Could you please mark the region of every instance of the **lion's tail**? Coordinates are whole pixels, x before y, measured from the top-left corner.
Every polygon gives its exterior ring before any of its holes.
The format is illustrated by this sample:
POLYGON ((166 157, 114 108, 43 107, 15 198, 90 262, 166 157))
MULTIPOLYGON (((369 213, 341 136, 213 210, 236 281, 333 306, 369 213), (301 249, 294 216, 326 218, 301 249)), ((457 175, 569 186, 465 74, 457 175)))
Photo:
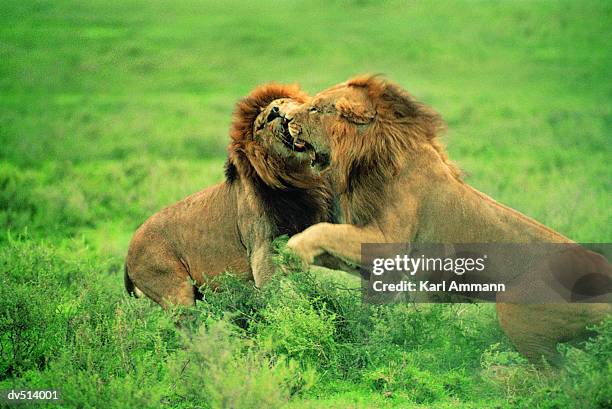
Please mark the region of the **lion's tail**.
POLYGON ((129 295, 132 296, 136 298, 140 298, 144 295, 141 290, 137 288, 131 279, 128 274, 128 271, 127 262, 124 266, 124 282, 125 288, 129 295))

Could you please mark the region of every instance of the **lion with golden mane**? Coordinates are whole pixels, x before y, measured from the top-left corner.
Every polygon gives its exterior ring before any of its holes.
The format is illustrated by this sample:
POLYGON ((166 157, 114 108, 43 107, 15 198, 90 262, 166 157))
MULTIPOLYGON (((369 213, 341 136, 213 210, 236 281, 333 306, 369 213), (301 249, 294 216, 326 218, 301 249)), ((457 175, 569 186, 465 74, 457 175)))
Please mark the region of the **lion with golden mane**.
MULTIPOLYGON (((360 262, 361 243, 569 243, 569 239, 520 213, 499 203, 465 183, 458 170, 449 160, 437 137, 444 124, 438 114, 415 99, 399 86, 374 76, 360 76, 330 88, 318 94, 298 110, 291 112, 292 135, 309 143, 321 154, 331 154, 331 176, 335 192, 339 197, 343 224, 319 223, 292 237, 287 244, 307 263, 312 263, 318 255, 329 254, 356 263, 360 262)), ((577 338, 589 324, 596 323, 612 312, 611 304, 598 303, 587 304, 547 303, 524 305, 504 302, 504 298, 498 295, 497 313, 501 326, 520 352, 533 361, 555 356, 557 342, 577 338)), ((605 279, 609 292, 610 272, 608 264, 605 279)), ((601 265, 601 259, 593 264, 601 265)))
POLYGON ((224 271, 245 272, 259 287, 274 273, 271 257, 271 241, 279 235, 292 235, 315 223, 329 220, 331 212, 331 194, 319 172, 326 165, 308 144, 290 137, 287 117, 291 111, 306 101, 307 96, 295 86, 270 84, 259 87, 236 105, 231 128, 225 181, 188 197, 150 217, 136 232, 130 244, 125 266, 125 283, 127 291, 138 296, 143 293, 164 307, 171 305, 193 305, 198 297, 198 287, 224 271))

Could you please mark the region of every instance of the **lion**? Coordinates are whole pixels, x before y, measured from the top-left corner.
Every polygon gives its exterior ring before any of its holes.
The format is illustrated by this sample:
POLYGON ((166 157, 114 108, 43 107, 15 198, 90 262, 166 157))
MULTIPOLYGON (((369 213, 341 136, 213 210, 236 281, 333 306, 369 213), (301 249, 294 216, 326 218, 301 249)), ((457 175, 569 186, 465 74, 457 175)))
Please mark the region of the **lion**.
POLYGON ((313 224, 329 220, 331 216, 331 194, 321 174, 326 165, 308 144, 290 137, 286 116, 309 97, 297 87, 272 83, 257 88, 237 104, 232 121, 224 181, 185 198, 153 215, 136 231, 130 244, 125 265, 125 286, 128 293, 138 296, 144 294, 165 308, 171 305, 193 306, 199 295, 198 288, 224 271, 242 272, 260 288, 274 272, 271 256, 271 241, 278 236, 294 234, 313 224))
MULTIPOLYGON (((353 263, 360 263, 361 243, 571 243, 568 238, 514 210, 499 203, 465 183, 458 168, 451 162, 437 136, 446 126, 438 113, 416 100, 400 86, 375 76, 360 76, 320 92, 298 110, 293 111, 290 119, 292 136, 310 143, 319 154, 331 155, 331 174, 333 188, 339 198, 343 224, 319 223, 292 237, 287 244, 309 265, 320 255, 330 254, 353 263)), ((519 351, 532 361, 541 362, 541 357, 552 358, 556 352, 556 342, 577 338, 588 325, 596 323, 612 312, 611 304, 543 304, 521 305, 503 302, 505 298, 498 296, 497 312, 500 325, 519 351)), ((605 281, 610 289, 610 270, 607 266, 605 281)), ((601 257, 592 252, 586 258, 601 257)), ((600 259, 592 265, 602 265, 600 259)))

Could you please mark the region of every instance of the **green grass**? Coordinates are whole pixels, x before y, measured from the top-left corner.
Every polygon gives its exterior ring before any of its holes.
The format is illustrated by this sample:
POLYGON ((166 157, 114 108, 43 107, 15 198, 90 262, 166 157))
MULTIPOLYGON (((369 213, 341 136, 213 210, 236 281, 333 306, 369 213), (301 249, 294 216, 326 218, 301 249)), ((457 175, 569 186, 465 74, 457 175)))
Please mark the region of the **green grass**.
POLYGON ((340 289, 329 274, 298 274, 278 281, 262 293, 230 279, 225 294, 213 294, 192 313, 190 339, 176 329, 170 316, 145 301, 128 299, 122 287, 122 264, 132 232, 153 212, 221 179, 233 103, 261 82, 299 82, 311 94, 361 72, 384 73, 442 113, 449 126, 446 142, 452 159, 466 172, 466 181, 493 197, 582 242, 612 241, 612 186, 610 128, 612 121, 609 32, 612 28, 612 6, 606 2, 387 1, 264 2, 29 1, 5 0, 0 7, 0 222, 1 281, 0 308, 0 389, 12 386, 62 386, 67 408, 85 402, 92 407, 168 407, 221 406, 224 399, 235 400, 240 407, 287 405, 292 408, 339 407, 592 407, 611 403, 610 324, 600 327, 600 336, 581 348, 565 347, 566 364, 558 371, 536 371, 519 357, 498 328, 492 305, 409 307, 363 307, 354 292, 340 289))

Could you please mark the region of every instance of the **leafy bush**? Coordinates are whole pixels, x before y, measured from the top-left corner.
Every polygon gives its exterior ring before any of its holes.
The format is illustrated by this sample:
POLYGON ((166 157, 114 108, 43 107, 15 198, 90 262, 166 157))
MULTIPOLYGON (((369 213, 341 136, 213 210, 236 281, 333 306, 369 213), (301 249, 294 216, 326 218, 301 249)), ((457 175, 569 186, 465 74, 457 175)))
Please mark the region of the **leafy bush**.
POLYGON ((333 367, 335 363, 335 342, 334 337, 335 327, 334 322, 335 316, 325 311, 316 311, 308 300, 293 299, 293 304, 271 305, 262 312, 263 321, 257 324, 256 332, 258 341, 263 345, 270 344, 274 352, 294 358, 308 365, 316 365, 324 367, 333 367))
POLYGON ((436 377, 429 372, 422 371, 408 364, 405 359, 402 361, 391 361, 385 366, 366 372, 365 377, 374 389, 388 393, 399 393, 416 403, 430 403, 438 400, 445 395, 444 387, 440 378, 436 377))
POLYGON ((595 336, 579 347, 561 346, 565 362, 561 369, 536 370, 507 343, 496 324, 493 304, 474 305, 363 305, 359 288, 335 278, 334 273, 304 272, 280 243, 278 260, 285 264, 263 290, 231 273, 214 279, 219 287, 202 287, 204 299, 193 308, 165 311, 147 301, 128 298, 123 291, 119 262, 78 250, 78 242, 57 247, 41 241, 6 239, 0 246, 0 265, 5 273, 0 276, 0 387, 57 387, 59 378, 66 407, 77 407, 85 400, 93 407, 223 407, 283 406, 289 401, 335 393, 336 385, 353 385, 402 406, 413 404, 452 407, 460 402, 473 402, 475 396, 510 407, 560 408, 565 407, 607 407, 610 402, 610 320, 595 328, 595 336))
POLYGON ((570 401, 595 408, 607 408, 612 407, 612 318, 608 317, 604 322, 592 328, 596 334, 584 343, 583 350, 567 345, 560 345, 561 351, 566 360, 564 370, 566 379, 565 383, 569 386, 565 391, 570 397, 570 401))
POLYGON ((40 243, 10 240, 0 247, 0 268, 4 272, 0 277, 0 388, 16 387, 49 389, 61 387, 63 400, 71 406, 79 406, 84 399, 93 407, 125 407, 122 402, 141 403, 157 399, 157 388, 152 386, 161 380, 165 372, 165 360, 181 343, 171 317, 159 310, 152 310, 145 304, 117 297, 114 288, 98 281, 105 275, 103 261, 95 260, 99 270, 62 250, 40 243))
POLYGON ((499 344, 494 344, 483 353, 482 364, 484 369, 483 379, 491 390, 503 390, 514 407, 525 408, 560 408, 573 407, 596 408, 608 408, 612 402, 612 328, 610 324, 612 320, 609 318, 593 329, 595 335, 583 343, 580 348, 560 343, 559 348, 564 359, 563 365, 559 368, 537 369, 516 352, 502 349, 499 344))
POLYGON ((79 270, 78 266, 70 265, 64 262, 46 247, 27 243, 14 242, 0 248, 0 328, 0 380, 19 375, 28 369, 44 369, 51 358, 62 350, 68 328, 69 314, 65 305, 71 301, 65 289, 78 274, 79 270))
POLYGON ((172 385, 176 387, 172 394, 178 404, 189 402, 194 405, 215 408, 227 407, 236 408, 253 408, 258 407, 273 408, 280 407, 286 403, 291 395, 311 386, 315 376, 313 371, 299 369, 295 361, 288 360, 284 357, 269 353, 266 349, 253 349, 253 343, 241 336, 236 327, 224 321, 213 321, 209 320, 192 336, 186 342, 185 349, 174 357, 171 362, 170 378, 172 385))

